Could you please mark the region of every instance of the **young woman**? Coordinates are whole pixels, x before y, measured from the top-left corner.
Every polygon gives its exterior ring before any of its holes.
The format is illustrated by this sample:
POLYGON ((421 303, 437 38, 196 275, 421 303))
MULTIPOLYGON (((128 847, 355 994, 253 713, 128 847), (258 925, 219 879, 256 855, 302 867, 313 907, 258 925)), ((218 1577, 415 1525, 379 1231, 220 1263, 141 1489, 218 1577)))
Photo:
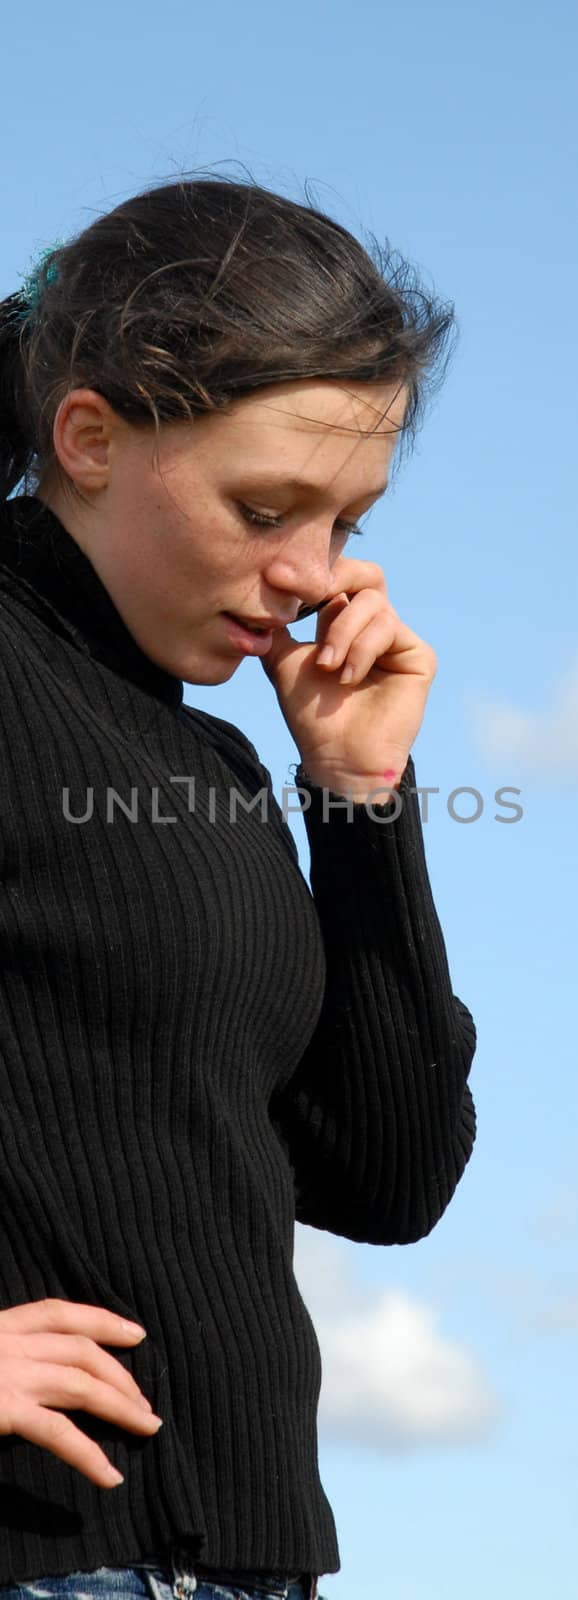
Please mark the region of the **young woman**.
POLYGON ((384 494, 397 445, 413 437, 454 326, 452 308, 428 298, 403 263, 393 271, 327 215, 249 183, 203 177, 156 187, 127 201, 50 254, 0 309, 0 665, 2 688, 0 971, 0 1584, 5 1595, 154 1597, 260 1595, 314 1600, 320 1575, 340 1570, 335 1524, 318 1475, 316 1419, 322 1369, 317 1339, 293 1273, 294 1219, 356 1241, 403 1245, 427 1235, 448 1205, 471 1153, 476 1121, 467 1079, 477 1041, 470 1010, 453 994, 445 947, 429 884, 411 753, 436 669, 436 654, 393 609, 381 567, 345 551, 358 519, 384 494), (296 845, 255 747, 236 726, 184 704, 183 685, 225 683, 248 654, 259 657, 300 755, 296 785, 311 848, 311 890, 299 869, 296 845), (320 611, 308 643, 288 631, 301 607, 320 611))

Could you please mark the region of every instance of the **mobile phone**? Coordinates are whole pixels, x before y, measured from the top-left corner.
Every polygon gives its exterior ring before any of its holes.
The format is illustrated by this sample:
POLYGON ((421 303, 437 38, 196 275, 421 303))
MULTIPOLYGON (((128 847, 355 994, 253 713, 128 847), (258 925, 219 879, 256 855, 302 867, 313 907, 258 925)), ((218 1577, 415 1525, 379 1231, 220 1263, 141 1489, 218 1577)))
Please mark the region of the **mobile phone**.
POLYGON ((317 605, 300 607, 295 621, 299 621, 311 615, 316 614, 326 605, 327 605, 332 597, 328 597, 317 605))

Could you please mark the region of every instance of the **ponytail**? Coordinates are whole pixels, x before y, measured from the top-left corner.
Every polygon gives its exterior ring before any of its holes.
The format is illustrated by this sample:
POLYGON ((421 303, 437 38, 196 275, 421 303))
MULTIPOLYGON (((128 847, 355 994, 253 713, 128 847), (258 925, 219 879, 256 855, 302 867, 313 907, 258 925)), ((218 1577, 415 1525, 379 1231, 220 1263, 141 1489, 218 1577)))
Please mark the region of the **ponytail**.
POLYGON ((0 503, 8 497, 26 475, 34 452, 31 425, 27 415, 25 365, 23 343, 27 336, 21 294, 15 293, 0 303, 0 503))

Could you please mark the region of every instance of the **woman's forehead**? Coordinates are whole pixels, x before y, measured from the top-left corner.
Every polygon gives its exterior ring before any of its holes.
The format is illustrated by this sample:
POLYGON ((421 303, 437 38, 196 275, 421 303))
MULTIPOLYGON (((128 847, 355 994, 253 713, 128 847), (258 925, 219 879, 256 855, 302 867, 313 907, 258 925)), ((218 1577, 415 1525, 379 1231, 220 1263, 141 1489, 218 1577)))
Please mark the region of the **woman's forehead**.
POLYGON ((303 431, 316 431, 331 428, 368 436, 378 431, 383 434, 399 432, 407 403, 407 392, 400 382, 379 384, 349 380, 310 379, 272 385, 242 397, 227 414, 231 423, 246 424, 258 420, 261 426, 303 431))

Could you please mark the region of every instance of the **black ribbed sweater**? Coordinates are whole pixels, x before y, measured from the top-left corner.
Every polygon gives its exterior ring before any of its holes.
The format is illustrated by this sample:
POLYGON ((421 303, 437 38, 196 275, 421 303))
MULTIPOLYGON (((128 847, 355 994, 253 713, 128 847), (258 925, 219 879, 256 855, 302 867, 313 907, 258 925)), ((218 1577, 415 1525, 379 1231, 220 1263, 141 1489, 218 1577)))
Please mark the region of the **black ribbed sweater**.
POLYGON ((159 1559, 178 1544, 211 1568, 327 1573, 339 1570, 337 1531, 318 1473, 316 1418, 321 1375, 320 1347, 293 1273, 294 1219, 348 1238, 377 1244, 406 1243, 426 1235, 444 1213, 472 1150, 476 1117, 466 1081, 477 1041, 472 1016, 452 991, 444 941, 429 885, 412 757, 401 780, 402 809, 347 807, 322 815, 322 792, 298 769, 311 854, 311 891, 299 867, 296 847, 253 744, 233 725, 183 704, 183 685, 142 653, 88 559, 57 518, 34 495, 10 500, 0 511, 0 1308, 49 1296, 102 1306, 143 1324, 149 1336, 136 1348, 107 1347, 133 1374, 165 1424, 156 1437, 139 1436, 83 1411, 67 1412, 126 1476, 119 1489, 103 1490, 53 1454, 16 1435, 0 1438, 0 1583, 159 1559))

